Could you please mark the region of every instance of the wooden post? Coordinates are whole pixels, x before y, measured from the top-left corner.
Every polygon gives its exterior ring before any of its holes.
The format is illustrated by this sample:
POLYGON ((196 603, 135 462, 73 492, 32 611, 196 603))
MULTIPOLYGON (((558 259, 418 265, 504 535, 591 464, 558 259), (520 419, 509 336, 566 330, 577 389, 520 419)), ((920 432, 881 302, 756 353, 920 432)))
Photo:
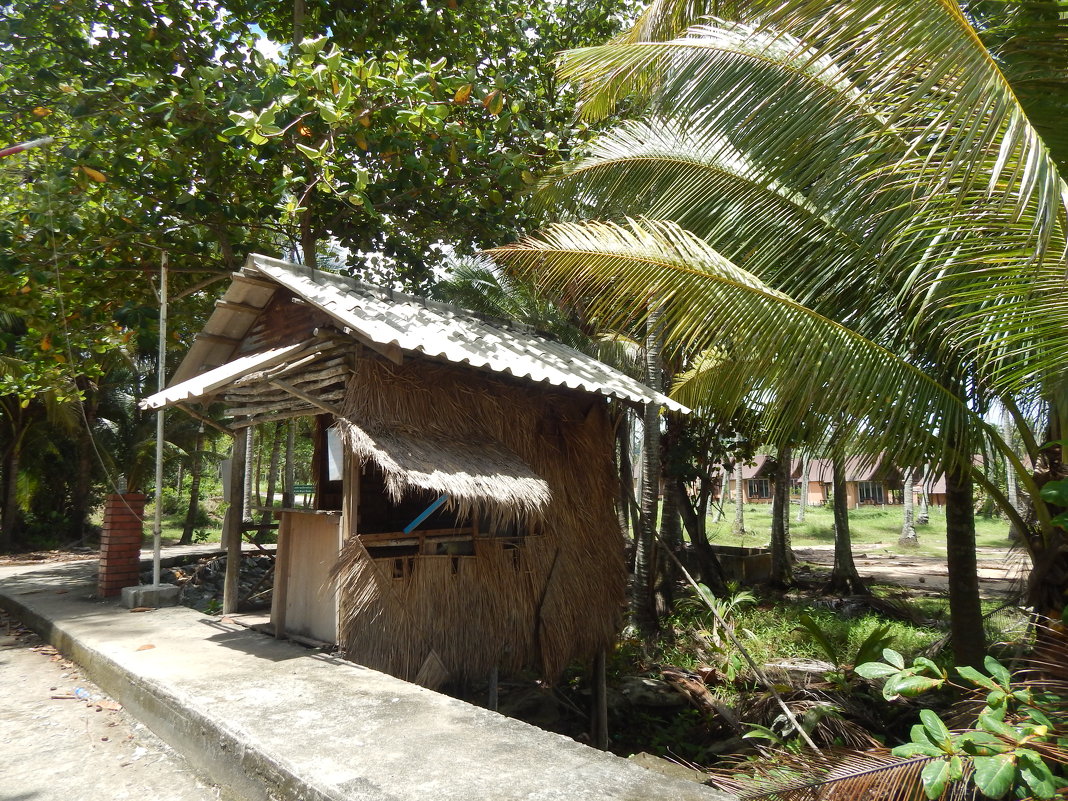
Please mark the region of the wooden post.
POLYGON ((591 741, 594 747, 607 751, 609 743, 607 713, 606 670, 606 657, 605 652, 602 648, 595 656, 593 668, 593 689, 591 700, 593 706, 591 718, 591 741))
POLYGON ((279 639, 286 637, 286 615, 288 588, 290 572, 290 552, 291 546, 290 533, 291 523, 294 513, 290 511, 283 511, 280 515, 275 565, 274 586, 272 600, 271 621, 274 628, 274 636, 279 639))
POLYGON ((232 614, 237 611, 238 597, 238 580, 241 555, 247 438, 239 432, 234 438, 233 449, 230 462, 229 489, 229 504, 224 521, 223 539, 227 552, 227 561, 224 585, 223 614, 232 614))

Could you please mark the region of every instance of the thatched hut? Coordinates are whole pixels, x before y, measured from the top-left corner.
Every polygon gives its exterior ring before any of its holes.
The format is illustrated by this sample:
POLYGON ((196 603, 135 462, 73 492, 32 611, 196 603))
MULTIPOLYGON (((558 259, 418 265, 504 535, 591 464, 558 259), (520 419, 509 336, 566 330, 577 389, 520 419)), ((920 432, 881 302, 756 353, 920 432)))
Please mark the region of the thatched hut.
POLYGON ((252 256, 238 273, 166 390, 142 402, 147 409, 173 404, 203 417, 196 407, 224 401, 231 430, 304 414, 316 416, 316 508, 279 511, 279 551, 272 619, 277 630, 337 643, 353 661, 431 686, 453 679, 532 667, 553 678, 571 661, 592 655, 615 638, 624 596, 623 544, 614 510, 613 441, 607 402, 676 404, 588 356, 518 327, 487 321, 462 310, 261 256, 252 256))

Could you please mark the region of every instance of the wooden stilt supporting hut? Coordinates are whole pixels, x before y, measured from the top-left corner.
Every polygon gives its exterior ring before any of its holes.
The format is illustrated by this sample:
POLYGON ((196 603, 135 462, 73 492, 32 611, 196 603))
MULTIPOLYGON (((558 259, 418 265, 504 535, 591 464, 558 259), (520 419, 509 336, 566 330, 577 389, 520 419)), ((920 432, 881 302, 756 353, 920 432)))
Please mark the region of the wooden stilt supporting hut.
POLYGON ((302 415, 315 417, 315 508, 279 510, 279 546, 272 617, 277 632, 334 642, 354 661, 430 687, 533 667, 552 679, 574 658, 592 658, 612 642, 619 624, 624 592, 623 542, 614 509, 613 438, 607 415, 608 402, 677 404, 585 355, 527 331, 426 300, 363 285, 344 277, 252 255, 221 300, 167 390, 142 401, 145 408, 226 402, 231 429, 302 415))

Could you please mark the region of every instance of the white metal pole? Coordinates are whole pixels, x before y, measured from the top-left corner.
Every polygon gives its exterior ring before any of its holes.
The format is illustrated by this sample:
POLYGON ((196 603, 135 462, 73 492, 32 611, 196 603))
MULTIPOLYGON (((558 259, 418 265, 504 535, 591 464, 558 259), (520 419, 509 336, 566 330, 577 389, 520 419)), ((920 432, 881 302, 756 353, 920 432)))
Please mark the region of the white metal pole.
MULTIPOLYGON (((162 502, 164 421, 165 411, 162 405, 157 412, 156 442, 155 489, 155 507, 153 537, 153 586, 158 588, 160 584, 161 562, 162 502)), ((168 301, 167 254, 164 250, 161 256, 160 312, 159 327, 159 338, 157 376, 157 391, 162 392, 165 388, 166 331, 167 327, 168 301)))

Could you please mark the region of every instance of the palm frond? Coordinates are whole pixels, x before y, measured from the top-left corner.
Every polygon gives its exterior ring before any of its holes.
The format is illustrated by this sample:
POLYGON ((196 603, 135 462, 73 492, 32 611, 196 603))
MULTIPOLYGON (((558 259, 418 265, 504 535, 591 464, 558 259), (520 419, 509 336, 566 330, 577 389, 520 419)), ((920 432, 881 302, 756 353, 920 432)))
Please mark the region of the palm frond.
MULTIPOLYGON (((996 92, 970 110, 936 98, 955 97, 960 88, 922 75, 930 60, 920 55, 909 62, 921 87, 853 85, 854 77, 826 52, 755 28, 724 24, 696 27, 678 41, 606 47, 589 58, 576 56, 577 77, 602 85, 607 93, 655 89, 677 112, 697 115, 691 130, 657 120, 663 134, 636 148, 637 135, 648 136, 635 122, 595 144, 592 155, 559 177, 590 208, 597 196, 610 216, 622 206, 628 189, 634 199, 626 211, 674 219, 707 234, 712 245, 810 306, 827 301, 827 291, 842 290, 841 300, 855 310, 844 320, 865 334, 895 348, 886 317, 911 320, 911 343, 935 361, 971 364, 992 393, 1009 393, 1068 368, 1068 295, 1065 290, 1064 185, 1052 165, 1017 147, 1024 118, 999 112, 996 92), (797 236, 816 236, 812 261, 798 238, 785 238, 773 222, 756 248, 731 232, 740 228, 750 243, 775 209, 772 199, 807 219, 808 228, 791 228, 797 236), (710 200, 694 203, 683 182, 712 187, 730 180, 734 192, 705 193, 710 200), (923 108, 900 109, 900 91, 934 96, 923 108)), ((798 220, 781 212, 782 224, 799 226, 798 220)))
MULTIPOLYGON (((771 759, 755 763, 747 763, 738 770, 715 772, 712 782, 719 788, 734 792, 741 800, 773 799, 777 801, 818 801, 822 799, 844 799, 877 798, 881 801, 920 801, 926 799, 920 774, 929 763, 940 758, 924 757, 900 759, 883 750, 863 752, 839 751, 800 755, 776 752, 771 759)), ((974 798, 974 790, 969 784, 967 780, 949 785, 941 798, 947 801, 974 798)))
POLYGON ((740 14, 750 4, 733 0, 652 0, 632 27, 617 38, 620 43, 628 43, 666 41, 674 38, 690 27, 711 17, 732 20, 738 19, 740 14))
MULTIPOLYGON (((910 189, 920 203, 953 187, 959 192, 995 193, 1038 234, 1041 254, 1053 229, 1064 225, 1068 191, 1045 146, 1026 117, 1008 82, 959 9, 947 0, 870 0, 847 4, 820 4, 790 0, 782 3, 746 4, 762 10, 753 26, 722 22, 691 27, 685 36, 668 42, 621 44, 571 51, 561 57, 561 74, 581 83, 584 114, 596 117, 608 113, 622 97, 634 94, 658 98, 679 114, 714 120, 726 130, 727 120, 754 120, 732 141, 748 154, 763 146, 772 158, 788 159, 796 170, 806 163, 833 165, 834 151, 850 172, 861 176, 876 166, 882 174, 905 176, 895 189, 910 189), (881 126, 856 139, 856 119, 881 120, 881 126), (883 152, 887 132, 908 143, 899 153, 883 152), (839 113, 842 96, 849 97, 863 113, 848 116, 839 113), (808 147, 783 148, 787 136, 808 147), (797 102, 807 93, 808 103, 797 102)), ((838 175, 833 183, 843 189, 850 185, 838 175)))
POLYGON ((1062 174, 1068 174, 1068 126, 1063 125, 1068 112, 1068 2, 1064 0, 974 0, 964 4, 965 12, 976 28, 979 35, 1001 68, 1032 123, 1048 147, 1062 174))
MULTIPOLYGON (((870 238, 856 217, 818 209, 804 195, 785 186, 717 135, 707 136, 665 117, 623 123, 592 141, 587 156, 564 165, 543 182, 539 194, 542 203, 589 218, 617 220, 635 216, 671 220, 707 241, 714 249, 811 308, 827 313, 847 302, 858 312, 863 309, 870 318, 863 326, 867 333, 886 329, 894 308, 888 303, 870 238)), ((859 315, 851 314, 842 320, 856 326, 859 315)))
POLYGON ((761 402, 771 439, 789 436, 815 415, 838 421, 837 425, 812 436, 837 439, 848 449, 893 450, 905 464, 941 454, 940 431, 969 429, 974 437, 965 447, 968 453, 985 451, 996 434, 958 398, 909 363, 871 341, 801 305, 730 262, 703 241, 669 222, 631 221, 625 226, 608 223, 557 224, 535 237, 491 251, 496 259, 609 324, 622 328, 643 323, 653 308, 659 312, 666 343, 695 350, 721 348, 729 354, 730 369, 701 371, 673 390, 687 404, 731 412, 746 402, 761 402))

